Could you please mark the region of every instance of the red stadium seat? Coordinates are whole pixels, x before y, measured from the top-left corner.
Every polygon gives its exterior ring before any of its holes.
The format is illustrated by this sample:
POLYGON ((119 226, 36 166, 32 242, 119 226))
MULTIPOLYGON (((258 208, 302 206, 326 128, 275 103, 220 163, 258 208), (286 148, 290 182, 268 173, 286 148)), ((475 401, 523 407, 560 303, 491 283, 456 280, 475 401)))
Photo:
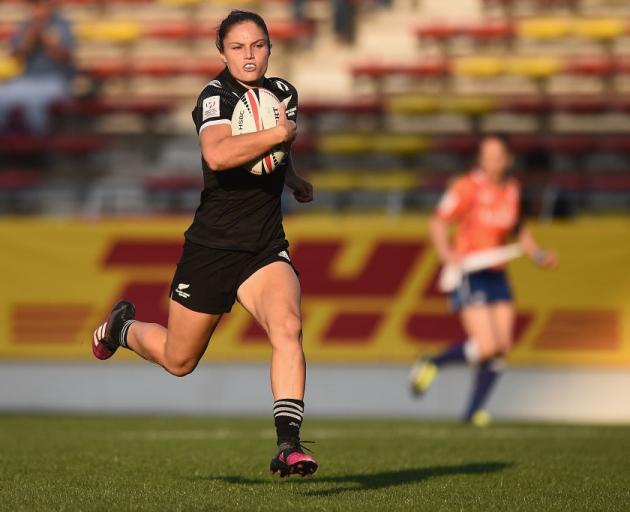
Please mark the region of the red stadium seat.
POLYGON ((173 22, 154 23, 143 26, 142 31, 142 36, 160 39, 172 39, 176 40, 197 37, 199 30, 197 25, 187 21, 171 21, 173 22))
POLYGON ((13 34, 14 34, 16 29, 14 24, 6 23, 0 23, 0 41, 2 41, 9 40, 13 34))
POLYGON ((454 136, 436 136, 431 139, 430 150, 434 151, 450 153, 470 153, 475 151, 478 143, 478 137, 471 135, 456 135, 454 136))
POLYGON ((425 61, 407 65, 401 64, 387 64, 381 63, 359 64, 352 66, 351 71, 354 77, 361 77, 380 78, 393 75, 415 77, 442 77, 448 75, 450 68, 449 63, 443 59, 427 59, 425 61))
POLYGON ((542 114, 547 112, 549 107, 548 102, 543 95, 525 95, 523 96, 518 96, 501 98, 497 100, 497 109, 501 111, 517 113, 532 114, 542 114))
POLYGON ((540 136, 533 147, 537 148, 541 147, 552 152, 575 154, 584 154, 592 152, 596 150, 598 146, 598 141, 597 137, 589 135, 581 135, 560 135, 548 137, 540 136))
POLYGON ((81 66, 82 70, 97 78, 105 78, 127 76, 141 76, 168 77, 176 75, 198 75, 211 77, 220 72, 224 66, 216 59, 208 60, 199 59, 194 61, 186 60, 185 61, 172 59, 139 61, 129 62, 123 59, 111 59, 89 62, 81 66))
POLYGON ((618 193, 626 193, 630 192, 630 175, 623 173, 599 173, 595 172, 583 173, 568 173, 564 172, 555 174, 553 178, 553 184, 562 189, 577 192, 595 192, 618 193))
POLYGON ((129 74, 136 75, 155 76, 153 77, 179 75, 190 75, 213 76, 220 72, 225 67, 222 63, 212 60, 197 59, 193 61, 169 60, 161 60, 137 62, 130 67, 129 74))
POLYGON ((68 134, 38 136, 23 134, 14 134, 0 135, 0 154, 28 154, 47 151, 55 153, 74 154, 76 155, 90 153, 104 149, 108 146, 108 140, 105 136, 94 134, 76 133, 68 134))
POLYGON ((587 190, 605 192, 609 192, 630 193, 630 175, 628 174, 615 173, 605 174, 592 173, 587 176, 587 184, 586 186, 587 190))
POLYGON ((605 112, 613 107, 612 101, 604 96, 565 96, 563 97, 552 97, 548 99, 547 106, 550 111, 556 111, 574 113, 582 113, 589 114, 605 112))
POLYGON ((491 20, 480 23, 456 25, 445 23, 426 24, 415 28, 414 32, 419 39, 430 39, 442 42, 445 42, 455 37, 464 36, 481 43, 485 42, 510 39, 514 36, 515 32, 513 23, 502 19, 491 20))
POLYGON ((0 190, 5 191, 17 191, 17 190, 33 188, 40 185, 43 180, 41 172, 31 170, 18 169, 14 170, 3 170, 0 174, 0 190))
POLYGON ((461 33, 469 37, 474 40, 481 42, 485 42, 511 39, 515 34, 515 29, 513 23, 508 20, 498 19, 500 20, 495 20, 487 21, 483 23, 466 26, 461 28, 461 33))
POLYGON ((620 57, 616 59, 615 64, 615 71, 619 74, 630 74, 630 58, 626 57, 620 57))
POLYGON ((432 191, 436 192, 440 192, 444 191, 451 177, 448 173, 440 172, 427 172, 423 177, 421 183, 421 188, 432 191))
POLYGON ((304 135, 299 135, 295 141, 290 148, 296 153, 309 153, 314 152, 317 148, 317 141, 315 137, 304 135))
POLYGON ((81 70, 96 78, 103 78, 127 76, 130 66, 124 59, 100 59, 98 60, 93 60, 88 63, 80 65, 81 70))
POLYGON ((171 191, 191 189, 199 189, 203 188, 203 178, 200 176, 182 176, 175 174, 171 175, 161 176, 152 176, 145 179, 144 184, 145 188, 149 191, 171 191))
POLYGON ((569 74, 593 76, 607 76, 613 74, 616 70, 615 62, 611 59, 605 56, 596 56, 594 57, 575 57, 566 61, 564 67, 564 72, 569 74))
POLYGON ((625 153, 630 153, 630 138, 626 135, 607 135, 600 138, 598 146, 600 148, 598 149, 612 152, 625 153))
POLYGON ((52 108, 53 113, 60 115, 69 114, 84 116, 96 116, 105 114, 120 113, 127 113, 148 116, 169 113, 173 107, 173 103, 169 100, 150 100, 139 98, 128 100, 114 100, 86 99, 65 101, 56 103, 52 108))
POLYGON ((445 41, 461 34, 461 28, 454 25, 443 23, 434 23, 436 24, 423 25, 415 28, 414 31, 416 35, 419 39, 430 39, 440 41, 445 41))

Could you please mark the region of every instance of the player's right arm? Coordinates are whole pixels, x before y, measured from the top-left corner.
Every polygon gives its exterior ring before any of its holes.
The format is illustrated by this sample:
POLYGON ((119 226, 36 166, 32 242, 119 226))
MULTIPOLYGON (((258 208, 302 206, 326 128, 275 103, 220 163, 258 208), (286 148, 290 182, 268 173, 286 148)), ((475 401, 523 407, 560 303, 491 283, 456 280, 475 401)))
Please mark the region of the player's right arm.
POLYGON ((457 258, 455 254, 449 238, 449 224, 460 220, 468 210, 473 200, 473 192, 465 179, 461 178, 453 183, 447 190, 442 197, 437 207, 429 222, 429 234, 439 259, 442 264, 453 264, 457 263, 457 258))
POLYGON ((438 216, 434 214, 429 221, 429 234, 439 259, 442 264, 450 264, 455 263, 454 254, 449 239, 449 224, 438 216))
POLYGON ((204 159, 212 171, 222 171, 243 165, 255 159, 280 144, 290 144, 296 136, 296 125, 293 121, 287 120, 285 106, 281 103, 279 122, 275 127, 248 134, 232 135, 231 124, 231 109, 226 109, 222 97, 218 95, 210 96, 201 98, 194 113, 195 121, 199 133, 201 151, 204 159))

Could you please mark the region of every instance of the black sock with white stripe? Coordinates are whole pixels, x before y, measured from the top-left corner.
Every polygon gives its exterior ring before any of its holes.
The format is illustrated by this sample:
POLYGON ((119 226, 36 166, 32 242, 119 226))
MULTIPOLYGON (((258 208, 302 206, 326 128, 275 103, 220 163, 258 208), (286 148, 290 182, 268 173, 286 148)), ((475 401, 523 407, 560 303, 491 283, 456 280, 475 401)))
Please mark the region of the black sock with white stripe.
POLYGON ((278 445, 288 442, 290 443, 299 442, 300 427, 302 423, 304 410, 304 403, 302 400, 290 399, 279 399, 274 402, 274 417, 277 435, 277 441, 278 445))
POLYGON ((128 320, 124 323, 119 336, 119 345, 125 348, 129 348, 127 342, 127 335, 130 325, 135 322, 135 320, 132 319, 128 320))

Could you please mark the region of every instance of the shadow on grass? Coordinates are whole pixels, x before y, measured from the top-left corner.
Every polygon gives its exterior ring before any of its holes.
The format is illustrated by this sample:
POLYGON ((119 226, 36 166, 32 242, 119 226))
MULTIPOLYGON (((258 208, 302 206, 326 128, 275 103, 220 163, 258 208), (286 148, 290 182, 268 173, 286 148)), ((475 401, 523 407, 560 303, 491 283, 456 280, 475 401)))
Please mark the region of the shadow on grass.
MULTIPOLYGON (((436 466, 386 471, 375 473, 356 474, 337 476, 327 476, 304 479, 291 479, 299 485, 309 485, 326 483, 343 484, 354 484, 333 487, 328 489, 307 490, 304 494, 311 496, 329 496, 348 491, 359 490, 376 490, 429 480, 438 477, 458 475, 475 475, 499 472, 512 466, 512 463, 498 462, 486 462, 482 463, 474 463, 446 466, 436 466)), ((254 479, 237 476, 224 476, 220 477, 211 477, 211 480, 232 484, 254 485, 259 484, 270 484, 270 479, 254 479)))

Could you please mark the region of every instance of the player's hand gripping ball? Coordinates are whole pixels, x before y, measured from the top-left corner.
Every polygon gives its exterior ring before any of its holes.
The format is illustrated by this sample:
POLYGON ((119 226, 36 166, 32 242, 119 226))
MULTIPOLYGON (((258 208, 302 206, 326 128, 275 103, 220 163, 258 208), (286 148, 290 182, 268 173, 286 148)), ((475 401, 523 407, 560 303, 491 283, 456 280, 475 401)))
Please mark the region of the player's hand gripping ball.
MULTIPOLYGON (((280 103, 277 97, 267 89, 261 88, 251 88, 239 100, 233 112, 231 122, 233 135, 247 134, 275 127, 278 123, 280 115, 280 103)), ((251 173, 257 175, 271 174, 286 156, 286 147, 280 145, 275 147, 270 151, 248 165, 251 173)))

